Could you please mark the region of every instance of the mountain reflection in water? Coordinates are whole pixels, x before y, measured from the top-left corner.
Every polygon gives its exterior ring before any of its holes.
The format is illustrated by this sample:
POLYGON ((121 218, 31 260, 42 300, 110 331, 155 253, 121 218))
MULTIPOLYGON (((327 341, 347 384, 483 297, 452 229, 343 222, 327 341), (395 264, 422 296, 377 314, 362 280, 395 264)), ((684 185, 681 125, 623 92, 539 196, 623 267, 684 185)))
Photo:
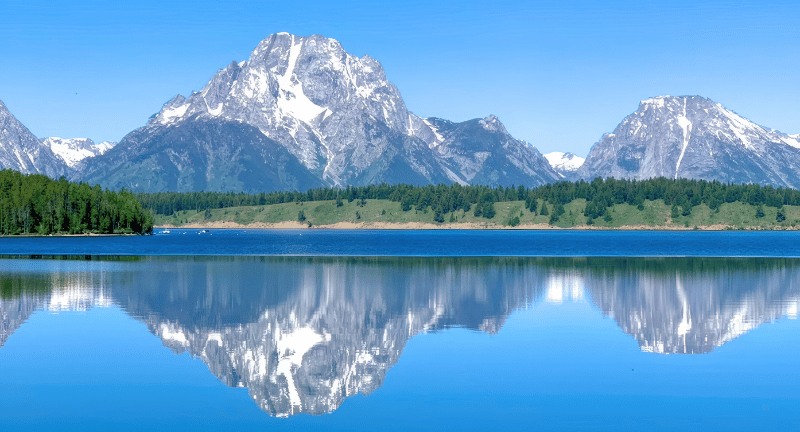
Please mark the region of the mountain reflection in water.
POLYGON ((261 257, 149 257, 141 258, 86 260, 0 260, 0 346, 35 310, 79 310, 116 304, 141 321, 171 349, 200 358, 215 376, 230 386, 246 387, 259 407, 274 416, 287 416, 303 412, 315 414, 334 411, 347 397, 376 390, 410 338, 417 334, 455 326, 495 333, 512 311, 542 301, 556 302, 587 299, 637 340, 642 350, 660 353, 706 353, 763 323, 783 317, 796 317, 800 294, 800 260, 785 259, 669 258, 353 258, 261 257))

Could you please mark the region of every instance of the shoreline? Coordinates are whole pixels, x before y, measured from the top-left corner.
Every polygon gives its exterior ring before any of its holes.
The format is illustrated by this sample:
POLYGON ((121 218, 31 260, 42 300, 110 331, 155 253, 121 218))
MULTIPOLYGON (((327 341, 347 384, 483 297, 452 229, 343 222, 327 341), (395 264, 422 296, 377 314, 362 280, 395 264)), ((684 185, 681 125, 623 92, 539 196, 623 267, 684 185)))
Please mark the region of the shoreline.
POLYGON ((4 235, 0 235, 0 239, 5 238, 35 238, 58 237, 113 237, 134 236, 138 236, 147 235, 149 234, 123 233, 109 234, 93 233, 71 234, 43 234, 25 233, 27 234, 4 235))
POLYGON ((720 224, 693 227, 677 226, 664 226, 630 225, 615 227, 601 227, 590 225, 582 225, 564 228, 547 224, 528 224, 513 226, 498 225, 486 223, 455 223, 441 224, 417 222, 400 223, 386 222, 338 222, 334 224, 320 225, 311 225, 295 221, 288 221, 273 223, 258 222, 246 224, 241 224, 230 221, 214 221, 216 222, 192 223, 180 225, 167 224, 153 227, 155 229, 280 229, 291 230, 305 229, 340 230, 551 230, 574 231, 795 231, 799 228, 783 227, 737 227, 720 224))

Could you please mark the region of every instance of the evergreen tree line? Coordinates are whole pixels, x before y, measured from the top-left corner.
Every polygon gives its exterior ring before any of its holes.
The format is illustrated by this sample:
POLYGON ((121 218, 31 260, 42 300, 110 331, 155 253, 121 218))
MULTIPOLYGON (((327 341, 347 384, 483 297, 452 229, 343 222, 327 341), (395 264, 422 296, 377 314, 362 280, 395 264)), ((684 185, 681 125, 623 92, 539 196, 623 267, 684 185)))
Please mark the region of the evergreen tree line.
POLYGON ((523 200, 527 209, 537 214, 550 216, 551 223, 557 221, 564 211, 564 205, 576 199, 586 199, 585 215, 589 220, 604 216, 610 206, 626 203, 643 209, 644 200, 662 200, 679 214, 689 215, 692 207, 703 204, 716 211, 724 203, 742 202, 757 206, 768 206, 780 208, 784 205, 800 205, 800 191, 769 186, 728 184, 715 181, 657 178, 644 180, 597 179, 592 181, 560 182, 532 188, 449 185, 414 186, 403 184, 395 185, 383 184, 357 187, 312 189, 305 192, 283 192, 252 194, 221 192, 203 192, 181 193, 168 192, 136 195, 144 207, 158 214, 167 215, 186 210, 202 211, 215 208, 330 200, 342 206, 343 200, 364 202, 369 199, 389 200, 400 203, 402 211, 433 211, 435 221, 444 222, 444 215, 460 210, 491 219, 495 216, 494 203, 523 200))
POLYGON ((0 175, 0 235, 33 234, 71 234, 94 233, 106 234, 119 233, 131 233, 144 234, 152 231, 153 217, 151 212, 143 208, 134 195, 128 192, 113 192, 83 183, 73 183, 64 179, 54 180, 42 175, 25 175, 12 170, 1 170, 0 175))

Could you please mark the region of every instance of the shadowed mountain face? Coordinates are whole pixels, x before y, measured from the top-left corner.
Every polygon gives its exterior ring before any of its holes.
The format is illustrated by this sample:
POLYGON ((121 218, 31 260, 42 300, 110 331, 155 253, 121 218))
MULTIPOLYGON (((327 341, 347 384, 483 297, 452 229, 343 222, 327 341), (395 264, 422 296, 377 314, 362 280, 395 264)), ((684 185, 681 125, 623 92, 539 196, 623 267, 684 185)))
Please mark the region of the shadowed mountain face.
POLYGON ((211 190, 218 191, 268 192, 280 189, 303 190, 323 186, 322 182, 304 167, 282 146, 262 134, 254 127, 230 121, 217 119, 195 119, 169 128, 143 128, 131 133, 117 146, 119 150, 109 152, 108 159, 114 163, 92 165, 88 181, 103 183, 118 188, 141 191, 176 191, 181 192, 211 190))
POLYGON ((380 386, 388 370, 397 362, 407 341, 416 334, 452 327, 463 327, 479 331, 498 332, 510 313, 533 302, 588 298, 637 340, 642 350, 660 353, 706 353, 762 324, 785 316, 795 317, 800 303, 800 261, 783 259, 658 259, 600 258, 578 259, 484 258, 433 258, 155 257, 129 260, 74 261, 0 260, 0 340, 2 344, 36 310, 76 310, 116 304, 143 323, 174 352, 188 352, 203 361, 214 375, 230 386, 246 387, 260 408, 274 416, 333 412, 348 396, 370 393, 380 386))

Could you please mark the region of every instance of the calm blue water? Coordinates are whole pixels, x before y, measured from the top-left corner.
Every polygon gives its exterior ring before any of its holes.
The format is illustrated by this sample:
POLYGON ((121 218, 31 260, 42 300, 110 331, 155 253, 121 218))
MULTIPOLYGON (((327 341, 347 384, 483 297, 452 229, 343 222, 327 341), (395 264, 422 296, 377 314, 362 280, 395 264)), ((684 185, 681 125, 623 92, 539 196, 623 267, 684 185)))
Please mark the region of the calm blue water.
POLYGON ((92 255, 306 255, 387 256, 705 256, 800 257, 800 232, 788 231, 747 232, 743 231, 702 232, 688 231, 607 231, 409 230, 386 231, 370 230, 214 230, 201 234, 199 230, 175 230, 167 235, 116 237, 20 237, 0 238, 0 255, 61 254, 92 255))
POLYGON ((40 259, 0 258, 0 430, 339 430, 343 431, 540 430, 799 430, 800 359, 800 260, 753 251, 792 243, 792 233, 655 233, 660 242, 672 237, 676 250, 698 243, 696 235, 741 245, 740 255, 772 255, 765 258, 584 256, 601 242, 616 255, 647 238, 640 233, 620 233, 480 232, 314 232, 302 252, 263 245, 280 237, 290 249, 301 232, 238 232, 249 251, 211 256, 210 243, 237 237, 235 231, 180 234, 167 236, 90 238, 2 239, 3 255, 54 255, 71 251, 79 256, 40 259), (528 238, 554 247, 552 255, 565 255, 558 245, 576 248, 583 242, 582 257, 242 256, 257 253, 315 255, 343 248, 385 242, 396 238, 392 250, 409 250, 416 242, 433 244, 439 255, 451 255, 470 242, 485 255, 490 243, 515 256, 528 238), (142 247, 157 241, 162 249, 142 247), (116 255, 85 259, 84 255, 116 255))

